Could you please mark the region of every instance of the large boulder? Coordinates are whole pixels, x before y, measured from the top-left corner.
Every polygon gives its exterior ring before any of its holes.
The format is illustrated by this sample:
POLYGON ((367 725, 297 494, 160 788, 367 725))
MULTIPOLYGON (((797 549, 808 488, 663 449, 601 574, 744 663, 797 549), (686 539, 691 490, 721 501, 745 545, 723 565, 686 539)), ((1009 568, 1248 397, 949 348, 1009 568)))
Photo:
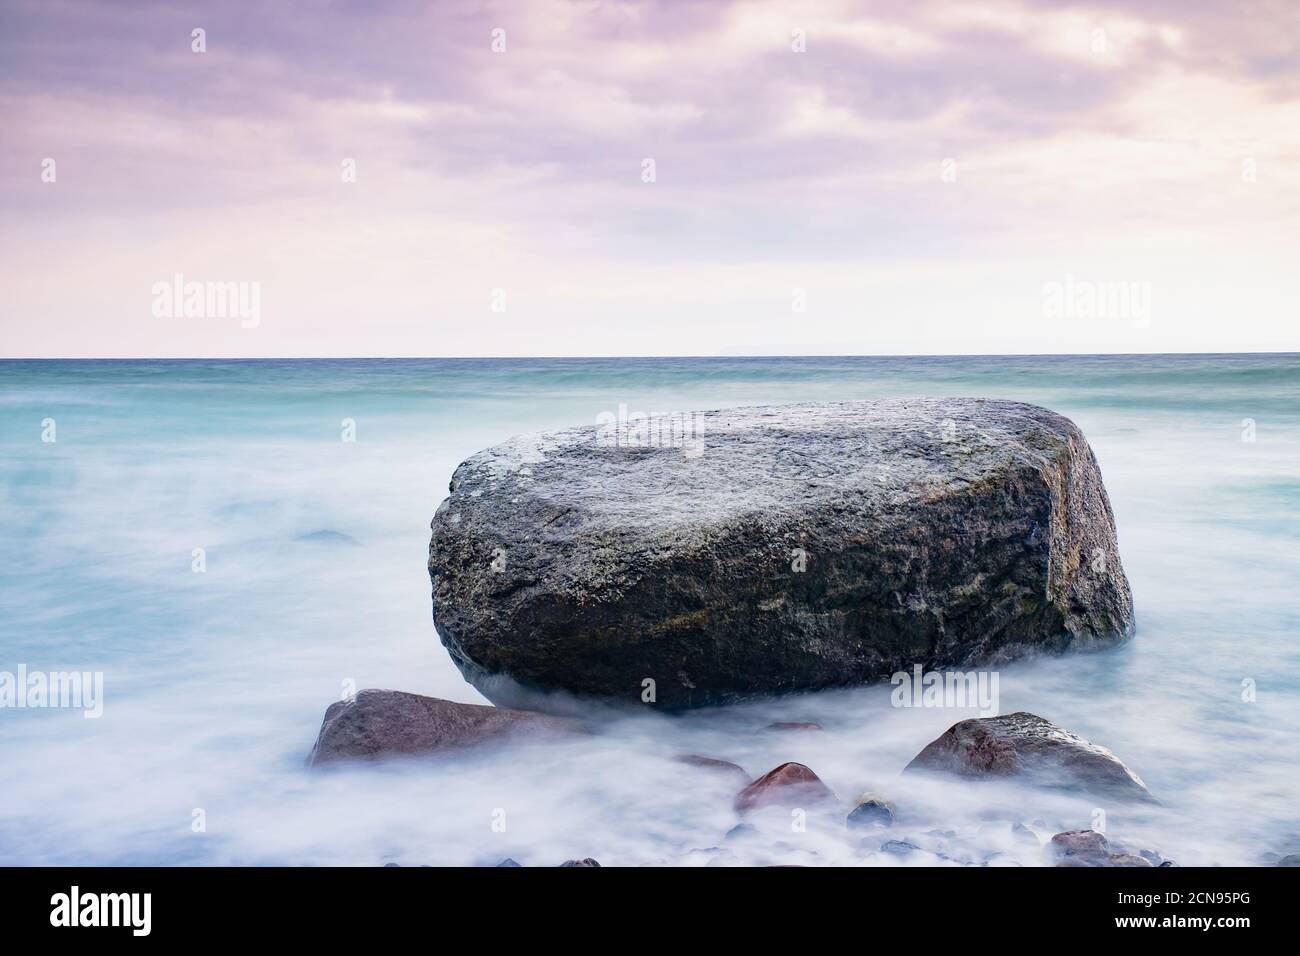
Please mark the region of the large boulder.
POLYGON ((572 721, 548 715, 481 705, 459 703, 399 691, 368 689, 360 691, 351 701, 338 701, 328 707, 318 737, 307 763, 313 766, 348 759, 374 759, 383 757, 429 755, 509 741, 551 739, 581 731, 572 721))
POLYGON ((726 702, 754 695, 874 682, 919 663, 930 669, 999 662, 1033 651, 1061 651, 1122 641, 1133 628, 1131 594, 1118 555, 1112 513, 1093 454, 1077 426, 1049 410, 1021 403, 972 399, 918 399, 742 408, 652 419, 632 427, 604 424, 512 439, 461 463, 433 520, 429 558, 436 630, 467 679, 498 704, 536 699, 524 689, 641 702, 671 709, 726 702))
POLYGON ((957 723, 929 744, 906 766, 905 771, 935 771, 969 777, 1016 777, 1033 784, 1084 791, 1098 795, 1149 802, 1154 800, 1142 780, 1108 749, 1092 743, 1036 715, 1022 712, 1000 716, 965 720, 957 723))

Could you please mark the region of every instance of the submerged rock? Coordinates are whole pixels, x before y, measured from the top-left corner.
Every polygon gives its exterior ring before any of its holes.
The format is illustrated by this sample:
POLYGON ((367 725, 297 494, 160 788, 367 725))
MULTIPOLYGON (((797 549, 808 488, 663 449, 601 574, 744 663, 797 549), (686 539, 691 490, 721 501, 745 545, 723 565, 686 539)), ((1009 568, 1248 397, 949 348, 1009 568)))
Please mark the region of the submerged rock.
POLYGON ((852 828, 892 827, 895 817, 895 809, 892 803, 873 793, 865 793, 858 797, 857 804, 846 818, 847 825, 852 828))
POLYGON ((1077 858, 1080 862, 1093 863, 1105 863, 1109 856, 1108 840, 1100 833, 1092 830, 1061 832, 1053 836, 1050 842, 1054 851, 1063 858, 1077 858))
POLYGON ((1140 855, 1136 855, 1111 846, 1105 836, 1093 830, 1058 832, 1049 843, 1058 856, 1058 866, 1111 867, 1153 867, 1152 862, 1140 855))
POLYGON ((951 773, 969 777, 1019 777, 1038 785, 1084 790, 1092 793, 1125 799, 1155 802, 1142 780, 1108 749, 1092 743, 1036 715, 1020 712, 989 718, 975 718, 959 722, 927 746, 906 766, 905 771, 923 770, 951 773))
POLYGON ((733 841, 750 839, 759 836, 759 830, 752 824, 743 823, 733 826, 724 836, 724 841, 733 841))
POLYGON ((1166 859, 1156 852, 1146 849, 1139 850, 1139 855, 1154 867, 1161 867, 1165 868, 1174 867, 1178 867, 1178 864, 1172 860, 1166 859))
POLYGON ((917 663, 931 669, 1006 660, 1035 650, 1056 651, 1115 643, 1132 633, 1132 596, 1119 559, 1112 513, 1093 454, 1078 427, 1051 411, 1027 404, 977 399, 916 399, 740 408, 649 420, 630 441, 624 430, 596 425, 514 439, 474 455, 457 468, 432 524, 429 560, 436 630, 465 677, 497 703, 516 703, 531 693, 556 691, 674 709, 732 701, 754 695, 874 682, 917 663))
POLYGON ((906 841, 891 840, 884 843, 880 846, 881 852, 887 853, 895 855, 906 856, 921 849, 917 845, 906 841))
POLYGON ((370 689, 360 691, 353 700, 336 702, 327 709, 318 738, 307 762, 313 766, 346 759, 363 759, 434 754, 507 741, 552 739, 581 731, 576 723, 554 716, 488 706, 459 703, 399 691, 370 689))
POLYGON ((694 754, 685 754, 673 758, 678 762, 731 776, 741 782, 746 783, 753 779, 744 769, 735 763, 717 758, 694 754))
POLYGON ((794 762, 788 762, 780 765, 747 786, 735 797, 735 807, 738 812, 744 813, 767 806, 776 805, 792 807, 806 806, 834 799, 834 794, 809 767, 794 762))
POLYGON ((357 544, 357 540, 350 535, 330 529, 323 529, 298 536, 297 541, 306 542, 332 544, 357 544))
POLYGON ((770 730, 789 731, 793 730, 800 731, 820 731, 823 729, 821 725, 815 722, 807 721, 798 722, 794 721, 780 721, 772 723, 766 728, 770 730))
POLYGON ((1037 847, 1041 846, 1041 842, 1037 834, 1030 828, 1022 823, 1017 822, 1012 825, 1011 830, 1011 834, 1018 842, 1037 847))

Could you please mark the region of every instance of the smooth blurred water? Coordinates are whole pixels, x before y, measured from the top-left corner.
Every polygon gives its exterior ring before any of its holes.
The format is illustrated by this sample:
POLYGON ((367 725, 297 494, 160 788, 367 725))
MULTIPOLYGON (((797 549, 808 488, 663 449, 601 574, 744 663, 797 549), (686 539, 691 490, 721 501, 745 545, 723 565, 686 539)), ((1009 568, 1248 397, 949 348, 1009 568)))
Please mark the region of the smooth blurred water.
POLYGON ((1255 864, 1300 848, 1300 640, 1300 355, 937 358, 0 362, 0 670, 104 671, 106 701, 98 721, 71 710, 0 709, 0 748, 8 773, 0 794, 0 863, 490 864, 508 855, 529 866, 592 855, 605 864, 800 862, 834 864, 1045 863, 1047 852, 1011 836, 1011 823, 1026 822, 1040 835, 1093 825, 1096 801, 1005 785, 901 778, 907 760, 967 711, 891 708, 888 686, 815 694, 670 718, 650 713, 611 722, 606 733, 578 743, 314 774, 302 766, 326 707, 349 686, 395 688, 466 701, 482 700, 454 668, 431 627, 427 527, 458 461, 517 432, 594 422, 602 411, 664 412, 757 403, 926 395, 974 395, 1036 402, 1075 419, 1093 444, 1113 503, 1138 615, 1137 639, 1119 650, 1005 666, 1000 673, 1001 711, 1032 710, 1116 751, 1165 803, 1159 809, 1104 806, 1108 836, 1192 864, 1255 864), (727 842, 734 782, 671 760, 686 751, 733 759, 756 776, 787 759, 810 764, 845 804, 796 831, 786 810, 760 814, 758 836, 727 842), (861 849, 842 823, 854 795, 870 788, 897 802, 897 826, 861 849), (822 733, 763 729, 776 719, 820 721, 822 733), (877 851, 886 837, 925 848, 904 858, 877 851), (192 572, 193 549, 206 549, 206 573, 192 572), (57 442, 41 441, 44 419, 54 419, 57 442), (342 442, 343 419, 355 420, 356 442, 342 442), (1245 679, 1258 688, 1254 702, 1242 700, 1245 679), (206 831, 192 829, 195 809, 205 812, 206 831))

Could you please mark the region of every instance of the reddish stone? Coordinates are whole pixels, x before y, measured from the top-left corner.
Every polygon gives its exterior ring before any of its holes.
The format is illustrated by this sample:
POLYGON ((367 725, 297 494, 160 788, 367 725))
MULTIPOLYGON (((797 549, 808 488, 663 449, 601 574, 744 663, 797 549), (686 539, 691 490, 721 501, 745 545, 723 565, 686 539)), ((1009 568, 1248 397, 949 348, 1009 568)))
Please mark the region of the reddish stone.
POLYGON ((834 794, 811 769, 799 763, 787 762, 777 767, 753 782, 737 794, 734 805, 738 812, 743 813, 765 806, 776 805, 796 807, 834 798, 834 794))
POLYGON ((443 700, 405 692, 364 688, 350 701, 338 701, 329 706, 308 763, 313 766, 351 759, 427 756, 503 743, 555 739, 582 732, 581 726, 573 720, 538 713, 443 700))
POLYGON ((716 758, 695 754, 684 754, 673 758, 678 762, 705 769, 734 776, 740 782, 748 783, 752 778, 743 768, 732 762, 716 758))

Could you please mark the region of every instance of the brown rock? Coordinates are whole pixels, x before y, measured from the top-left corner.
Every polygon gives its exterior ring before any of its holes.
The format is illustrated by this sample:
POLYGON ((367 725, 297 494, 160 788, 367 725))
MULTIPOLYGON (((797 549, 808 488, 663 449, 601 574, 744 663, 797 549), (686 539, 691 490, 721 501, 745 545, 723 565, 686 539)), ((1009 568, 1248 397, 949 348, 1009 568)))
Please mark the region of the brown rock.
POLYGON ((1050 845, 1058 854, 1058 866, 1111 867, 1151 867, 1152 863, 1142 857, 1113 848, 1102 834, 1089 830, 1060 832, 1051 838, 1050 845))
POLYGON ((917 770, 945 772, 971 777, 1024 777, 1030 782, 1046 786, 1078 789, 1123 799, 1156 802, 1139 777, 1111 752, 1033 714, 1021 712, 1006 715, 960 721, 924 748, 906 767, 905 771, 917 770))
POLYGON ((399 691, 368 689, 360 691, 353 700, 336 702, 327 709, 318 738, 307 762, 313 766, 345 759, 374 759, 396 756, 428 755, 514 740, 554 738, 581 731, 576 722, 552 716, 488 706, 459 703, 399 691))
POLYGON ((1053 849, 1062 857, 1075 857, 1081 860, 1097 863, 1105 860, 1109 854, 1108 842, 1102 834, 1092 830, 1060 832, 1052 837, 1050 843, 1053 849))
POLYGON ((737 794, 734 805, 738 812, 745 813, 768 805, 780 805, 793 807, 834 799, 834 794, 810 768, 798 763, 787 761, 753 782, 737 794))
POLYGON ((684 754, 673 758, 678 762, 708 770, 724 773, 736 777, 740 782, 747 783, 753 779, 743 768, 732 762, 716 758, 695 754, 684 754))

